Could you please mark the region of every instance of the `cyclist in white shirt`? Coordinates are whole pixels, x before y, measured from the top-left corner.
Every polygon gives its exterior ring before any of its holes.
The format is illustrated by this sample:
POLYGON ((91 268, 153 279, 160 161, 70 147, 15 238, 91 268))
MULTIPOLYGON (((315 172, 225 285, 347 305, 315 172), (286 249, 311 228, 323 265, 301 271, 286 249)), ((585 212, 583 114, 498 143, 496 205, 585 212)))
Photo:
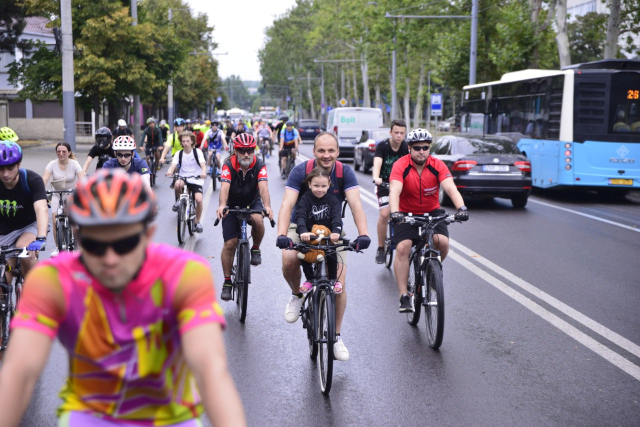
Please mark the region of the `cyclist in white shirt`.
POLYGON ((185 131, 180 134, 180 138, 183 149, 178 151, 172 158, 172 163, 166 174, 168 177, 172 176, 178 164, 180 165, 179 176, 174 187, 176 202, 173 206, 172 210, 177 213, 179 206, 179 198, 186 180, 188 191, 195 194, 196 208, 196 232, 201 233, 204 231, 200 221, 203 208, 203 190, 204 178, 206 178, 206 160, 204 155, 199 148, 195 148, 196 138, 195 134, 189 131, 185 131), (198 175, 201 179, 184 179, 187 177, 193 177, 198 175))

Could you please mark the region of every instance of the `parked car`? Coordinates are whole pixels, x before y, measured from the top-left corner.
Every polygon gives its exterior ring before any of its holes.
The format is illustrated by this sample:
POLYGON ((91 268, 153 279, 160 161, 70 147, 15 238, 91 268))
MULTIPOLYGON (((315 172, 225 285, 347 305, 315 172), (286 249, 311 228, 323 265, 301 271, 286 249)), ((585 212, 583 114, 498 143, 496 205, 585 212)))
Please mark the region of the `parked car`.
POLYGON ((321 131, 321 127, 319 121, 315 120, 308 119, 304 119, 297 122, 296 127, 300 134, 301 139, 305 140, 306 139, 314 139, 321 131))
MULTIPOLYGON (((514 208, 521 208, 525 207, 532 188, 531 163, 520 151, 510 138, 499 136, 469 136, 444 136, 438 139, 431 148, 432 155, 445 163, 451 172, 457 188, 464 197, 483 198, 510 198, 514 208)), ((449 201, 441 188, 440 195, 441 204, 449 201)))
POLYGON ((338 137, 338 141, 339 153, 338 159, 344 161, 352 161, 354 157, 355 146, 357 145, 359 140, 355 138, 349 137, 338 137))
POLYGON ((361 169, 365 173, 369 173, 371 168, 373 165, 373 159, 378 143, 390 137, 390 128, 376 128, 374 129, 369 129, 363 130, 361 138, 355 148, 354 155, 354 168, 356 171, 361 169))

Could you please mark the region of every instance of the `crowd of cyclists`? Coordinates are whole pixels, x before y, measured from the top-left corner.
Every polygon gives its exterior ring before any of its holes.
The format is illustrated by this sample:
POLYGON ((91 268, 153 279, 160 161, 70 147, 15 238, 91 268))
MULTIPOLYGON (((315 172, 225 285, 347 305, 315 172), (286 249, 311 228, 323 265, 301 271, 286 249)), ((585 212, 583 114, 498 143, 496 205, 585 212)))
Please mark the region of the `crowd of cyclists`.
MULTIPOLYGON (((197 426, 204 410, 215 425, 245 425, 242 403, 228 370, 222 333, 226 321, 214 292, 214 279, 207 259, 168 245, 153 243, 158 200, 149 180, 151 159, 159 171, 170 155, 172 161, 165 175, 177 177, 171 184, 177 202, 184 186, 196 196, 196 232, 202 233, 203 191, 205 179, 216 165, 220 187, 216 216, 222 223, 223 246, 221 256, 224 278, 219 299, 230 301, 233 258, 240 234, 238 218, 224 208, 238 206, 264 211, 251 217, 251 265, 262 264, 261 246, 265 232, 264 217, 274 219, 266 165, 258 154, 261 149, 279 148, 279 160, 296 154, 302 141, 292 122, 285 117, 275 129, 264 122, 203 122, 175 119, 172 133, 167 123, 150 117, 139 147, 123 119, 113 131, 105 127, 96 130, 94 145, 82 167, 65 141, 55 145, 57 159, 50 161, 42 176, 21 167, 25 157, 16 134, 9 127, 0 130, 0 247, 26 247, 31 257, 19 259, 26 277, 23 295, 12 323, 11 339, 0 368, 0 405, 8 425, 18 425, 28 405, 37 379, 44 369, 53 339, 58 338, 69 354, 69 378, 62 393, 63 403, 58 414, 61 426, 156 425, 197 426), (50 218, 45 187, 51 179, 53 189, 75 189, 67 201, 68 211, 81 250, 74 252, 52 251, 50 259, 36 266, 39 251, 45 250, 50 218), (89 175, 89 166, 97 159, 96 171, 89 175)), ((311 283, 310 270, 290 248, 300 241, 309 242, 313 226, 325 226, 333 243, 345 236, 341 213, 343 203, 349 206, 358 234, 352 241, 357 251, 367 250, 371 242, 357 176, 350 166, 339 161, 338 139, 333 133, 321 132, 313 142, 313 158, 295 165, 288 176, 278 215, 276 246, 282 250, 282 275, 292 291, 285 308, 285 322, 296 323, 311 283)), ((457 209, 456 220, 468 220, 469 214, 445 164, 429 154, 433 136, 425 129, 408 131, 402 119, 392 122, 389 139, 379 144, 374 157, 373 175, 380 210, 377 224, 378 244, 374 262, 384 262, 383 246, 389 221, 393 222, 396 253, 394 267, 400 300, 399 312, 414 311, 407 289, 409 253, 419 234, 418 229, 402 222, 406 215, 442 214, 437 195, 441 186, 457 209)), ((336 308, 336 340, 333 350, 335 360, 349 361, 349 353, 340 333, 347 302, 347 258, 345 250, 328 261, 330 279, 335 280, 336 308)), ((444 260, 448 250, 448 230, 445 222, 438 224, 434 241, 444 260)), ((52 224, 59 201, 51 200, 52 224)))

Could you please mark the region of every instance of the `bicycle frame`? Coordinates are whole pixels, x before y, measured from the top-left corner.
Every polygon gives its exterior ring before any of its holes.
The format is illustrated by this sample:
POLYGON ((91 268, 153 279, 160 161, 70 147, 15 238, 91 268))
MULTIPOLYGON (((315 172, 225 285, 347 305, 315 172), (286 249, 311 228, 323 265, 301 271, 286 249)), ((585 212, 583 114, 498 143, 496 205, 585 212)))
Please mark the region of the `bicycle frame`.
POLYGON ((0 250, 0 288, 2 291, 2 299, 0 299, 0 316, 2 316, 3 327, 0 332, 1 336, 0 341, 0 350, 5 350, 9 339, 9 329, 10 321, 14 314, 20 297, 22 285, 22 276, 19 264, 17 262, 15 268, 11 268, 8 263, 8 258, 15 257, 19 258, 28 257, 26 248, 20 248, 8 249, 8 247, 2 247, 0 250), (13 278, 8 284, 5 273, 8 271, 12 273, 13 278), (14 289, 16 294, 16 304, 13 303, 14 289))
MULTIPOLYGON (((70 194, 74 191, 72 190, 55 190, 51 191, 47 191, 47 194, 50 195, 58 194, 60 199, 57 210, 56 215, 56 234, 58 229, 57 225, 62 222, 62 226, 63 230, 68 231, 68 238, 67 247, 65 248, 58 247, 58 250, 66 250, 71 251, 75 250, 75 239, 72 228, 70 225, 68 216, 66 214, 66 210, 67 198, 62 196, 70 194)), ((57 240, 59 240, 63 237, 57 235, 57 240)), ((55 242, 57 246, 58 242, 55 242)))

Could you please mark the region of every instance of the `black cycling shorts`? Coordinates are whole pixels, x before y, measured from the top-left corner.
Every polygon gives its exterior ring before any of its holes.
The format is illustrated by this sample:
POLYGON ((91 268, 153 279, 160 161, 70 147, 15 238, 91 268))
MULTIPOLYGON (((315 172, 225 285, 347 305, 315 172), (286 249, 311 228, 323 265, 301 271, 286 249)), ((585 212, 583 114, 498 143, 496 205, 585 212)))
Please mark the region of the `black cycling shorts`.
POLYGON ((389 187, 387 186, 376 186, 376 194, 378 202, 379 208, 380 209, 384 208, 389 206, 389 187))
POLYGON ((290 146, 284 145, 282 149, 280 150, 279 155, 280 157, 284 157, 291 156, 292 150, 295 149, 295 146, 290 146))
MULTIPOLYGON (((406 240, 412 240, 413 244, 416 244, 420 238, 418 226, 405 223, 398 224, 393 224, 393 229, 394 235, 393 239, 396 245, 400 242, 406 240)), ((448 227, 445 221, 440 221, 435 228, 435 234, 443 235, 449 238, 448 227)), ((437 209, 428 214, 431 216, 438 216, 445 213, 445 209, 437 209)))
MULTIPOLYGON (((239 238, 241 234, 240 223, 237 217, 237 213, 231 212, 226 214, 222 219, 222 227, 223 239, 225 242, 232 239, 239 238)), ((262 210, 264 207, 261 198, 255 198, 249 208, 252 210, 262 210)))
POLYGON ((153 146, 145 145, 145 155, 147 156, 151 156, 152 150, 158 150, 162 148, 162 144, 159 143, 153 146))
POLYGON ((196 193, 203 193, 203 187, 200 185, 190 183, 181 178, 178 178, 178 180, 180 180, 185 181, 186 186, 187 184, 187 189, 191 192, 195 194, 196 193))

